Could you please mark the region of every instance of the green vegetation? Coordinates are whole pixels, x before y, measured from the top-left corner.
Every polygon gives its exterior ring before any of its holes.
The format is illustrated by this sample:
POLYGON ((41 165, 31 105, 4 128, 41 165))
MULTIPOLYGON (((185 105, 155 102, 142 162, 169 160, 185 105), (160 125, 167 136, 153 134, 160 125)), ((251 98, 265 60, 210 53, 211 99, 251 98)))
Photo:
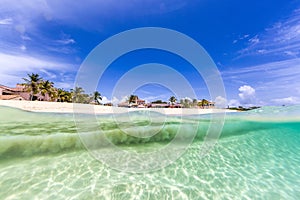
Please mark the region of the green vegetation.
POLYGON ((171 96, 169 100, 171 104, 175 104, 177 100, 175 96, 171 96))
POLYGON ((167 102, 161 100, 157 100, 150 103, 154 104, 167 104, 167 102))
POLYGON ((207 106, 209 106, 209 101, 205 99, 202 99, 198 104, 198 106, 203 108, 207 106))
MULTIPOLYGON (((25 91, 30 92, 30 101, 41 100, 63 102, 70 102, 87 104, 92 103, 99 105, 102 98, 101 94, 97 91, 93 92, 93 94, 86 94, 83 88, 78 86, 68 91, 64 89, 60 88, 55 88, 54 83, 48 80, 44 80, 39 74, 31 73, 33 74, 28 74, 27 73, 28 77, 22 79, 26 82, 22 84, 25 88, 25 91)), ((187 108, 199 107, 202 108, 209 108, 214 106, 214 103, 204 99, 200 101, 196 99, 184 98, 180 100, 180 107, 187 108)), ((177 100, 175 96, 171 96, 167 102, 162 100, 157 100, 150 103, 153 104, 169 104, 168 106, 172 107, 176 104, 177 100)), ((241 106, 237 107, 227 108, 231 110, 246 111, 256 109, 261 107, 252 106, 254 107, 245 108, 241 106)), ((138 96, 132 94, 127 100, 129 104, 133 103, 137 103, 138 96)), ((107 103, 106 106, 112 106, 112 103, 107 103)), ((149 105, 144 104, 148 107, 149 105)))
POLYGON ((40 84, 39 85, 39 89, 42 96, 45 97, 47 93, 49 97, 52 101, 53 100, 56 98, 57 94, 57 93, 53 85, 54 85, 54 83, 47 80, 45 81, 42 80, 40 84))
POLYGON ((63 89, 59 88, 58 90, 57 88, 57 102, 72 102, 72 93, 63 89))
POLYGON ((193 100, 192 100, 189 98, 182 98, 184 99, 180 99, 180 103, 183 107, 184 108, 190 108, 194 106, 193 100))
POLYGON ((138 98, 138 96, 134 95, 130 95, 129 99, 128 100, 129 103, 136 103, 136 101, 138 98))
POLYGON ((22 84, 25 88, 25 92, 26 91, 30 93, 30 100, 33 101, 38 100, 39 97, 43 97, 43 100, 62 102, 68 102, 83 103, 87 104, 92 102, 93 101, 97 104, 99 104, 99 100, 102 100, 101 94, 97 91, 90 95, 83 93, 85 92, 83 88, 79 87, 75 87, 75 88, 68 91, 61 88, 56 88, 54 87, 54 83, 48 80, 44 80, 39 74, 37 74, 31 73, 33 74, 28 74, 27 73, 28 77, 22 79, 26 82, 22 84))
POLYGON ((37 98, 37 96, 36 96, 39 92, 39 86, 42 80, 42 78, 38 75, 40 74, 36 74, 32 73, 33 74, 27 74, 28 76, 28 78, 23 78, 23 80, 27 83, 23 84, 25 86, 26 90, 27 91, 31 93, 30 96, 30 100, 33 101, 31 100, 36 100, 37 98))
POLYGON ((232 107, 227 109, 232 110, 243 111, 247 111, 256 109, 261 108, 257 106, 253 106, 251 107, 245 108, 241 106, 238 107, 232 107))
POLYGON ((79 87, 75 87, 74 89, 71 89, 72 97, 73 102, 76 103, 82 103, 86 104, 91 102, 91 97, 87 94, 83 93, 85 92, 83 88, 79 87))
POLYGON ((102 98, 101 94, 97 91, 95 91, 92 96, 93 100, 94 100, 95 104, 100 104, 99 101, 100 100, 102 100, 102 98))

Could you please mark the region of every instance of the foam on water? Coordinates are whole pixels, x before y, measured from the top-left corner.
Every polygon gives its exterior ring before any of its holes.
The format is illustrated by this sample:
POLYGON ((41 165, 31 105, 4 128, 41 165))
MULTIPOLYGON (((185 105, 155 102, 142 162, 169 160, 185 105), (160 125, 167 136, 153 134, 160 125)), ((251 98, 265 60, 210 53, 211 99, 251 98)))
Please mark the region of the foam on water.
MULTIPOLYGON (((203 158, 199 157, 199 153, 209 122, 210 116, 187 116, 182 119, 174 117, 166 118, 164 128, 150 138, 139 138, 126 134, 120 130, 111 116, 97 116, 99 121, 98 127, 90 127, 90 131, 86 132, 86 137, 102 137, 94 128, 101 129, 113 142, 122 146, 140 152, 163 146, 174 137, 179 126, 186 126, 186 130, 200 120, 200 127, 194 141, 189 147, 184 155, 171 165, 161 170, 149 173, 138 174, 126 173, 113 170, 90 156, 82 147, 79 137, 76 133, 76 128, 71 115, 61 114, 40 114, 25 112, 13 109, 0 108, 0 184, 1 188, 0 199, 30 199, 34 197, 39 199, 200 199, 297 199, 300 195, 300 169, 300 121, 296 119, 300 116, 299 107, 264 108, 253 111, 227 115, 224 128, 218 144, 209 155, 203 158), (281 112, 273 111, 277 109, 281 112)), ((150 123, 140 117, 136 125, 144 131, 156 130, 157 123, 142 129, 150 123)), ((121 126, 130 132, 138 131, 131 125, 127 126, 125 121, 121 126)), ((115 160, 120 159, 117 154, 115 160)))

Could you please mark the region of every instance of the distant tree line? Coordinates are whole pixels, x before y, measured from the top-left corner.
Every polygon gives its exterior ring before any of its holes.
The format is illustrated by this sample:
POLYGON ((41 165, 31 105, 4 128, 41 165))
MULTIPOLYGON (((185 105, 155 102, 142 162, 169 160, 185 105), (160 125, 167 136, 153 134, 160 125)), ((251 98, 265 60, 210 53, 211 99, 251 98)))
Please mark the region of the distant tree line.
POLYGON ((231 107, 227 109, 232 110, 243 111, 247 111, 262 108, 258 106, 254 106, 246 108, 241 106, 237 106, 239 107, 231 107))
MULTIPOLYGON (((209 106, 210 102, 208 101, 209 100, 203 99, 200 101, 196 100, 198 99, 182 98, 184 99, 180 99, 179 103, 185 108, 200 107, 204 108, 209 106)), ((175 96, 171 96, 169 99, 169 103, 174 105, 175 103, 176 105, 177 100, 175 96)), ((154 104, 167 104, 167 102, 162 100, 157 100, 150 103, 154 104)))
MULTIPOLYGON (((26 82, 22 84, 25 88, 26 91, 30 93, 30 101, 38 100, 38 97, 42 96, 45 100, 47 95, 47 100, 51 101, 62 102, 67 102, 82 103, 87 104, 92 102, 95 104, 100 104, 102 99, 101 94, 97 91, 93 92, 93 94, 86 94, 82 87, 75 87, 74 89, 66 90, 62 88, 58 88, 54 87, 54 83, 48 80, 44 80, 39 74, 31 73, 33 74, 28 74, 27 73, 28 77, 22 79, 26 82)), ((204 108, 209 106, 210 102, 204 98, 200 102, 196 99, 184 98, 180 99, 179 103, 185 108, 200 107, 204 108)), ((168 102, 161 100, 157 100, 150 103, 154 104, 171 104, 175 105, 178 101, 175 96, 171 96, 168 102)), ((138 95, 130 95, 128 99, 127 98, 128 103, 135 103, 138 99, 138 95)))
POLYGON ((47 95, 50 101, 64 102, 85 103, 87 104, 93 102, 96 104, 100 104, 100 100, 102 100, 101 94, 97 91, 96 91, 92 94, 85 94, 85 91, 80 87, 75 87, 75 88, 70 90, 70 91, 60 88, 58 88, 54 87, 54 83, 48 80, 44 80, 39 74, 31 73, 33 74, 28 74, 28 77, 22 79, 26 82, 22 84, 25 88, 25 91, 30 93, 30 99, 31 101, 38 100, 38 96, 43 96, 45 100, 46 95, 47 95))

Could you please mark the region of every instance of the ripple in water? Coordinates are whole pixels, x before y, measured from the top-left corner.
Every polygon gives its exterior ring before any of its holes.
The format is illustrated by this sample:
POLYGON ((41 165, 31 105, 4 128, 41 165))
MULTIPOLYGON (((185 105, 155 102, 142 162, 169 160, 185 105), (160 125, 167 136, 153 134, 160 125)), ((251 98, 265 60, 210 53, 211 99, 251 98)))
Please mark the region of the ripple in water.
MULTIPOLYGON (((181 157, 171 165, 163 169, 149 173, 127 173, 113 170, 90 156, 83 148, 71 148, 66 151, 61 149, 57 152, 41 152, 33 153, 29 156, 17 156, 13 151, 21 152, 23 143, 16 143, 15 150, 11 149, 11 157, 1 156, 0 163, 0 199, 139 199, 297 199, 300 195, 300 172, 299 168, 300 164, 300 125, 299 121, 276 120, 271 122, 264 120, 244 117, 253 114, 243 113, 228 116, 221 138, 211 153, 203 158, 198 157, 202 142, 201 135, 204 131, 199 131, 198 136, 181 157)), ((19 123, 0 122, 1 133, 0 142, 0 149, 4 149, 9 137, 38 137, 46 139, 48 137, 63 134, 67 139, 69 135, 75 136, 73 131, 74 125, 66 115, 45 116, 36 115, 40 118, 45 118, 26 124, 37 116, 29 116, 30 120, 23 120, 19 123), (45 127, 40 124, 46 117, 49 123, 45 123, 45 127), (57 122, 57 126, 52 129, 49 124, 57 122), (52 131, 46 132, 37 133, 45 128, 52 131), (32 129, 31 133, 27 134, 28 129, 32 129)), ((122 148, 142 152, 165 144, 158 141, 153 141, 143 144, 130 145, 123 144, 122 148)), ((54 149, 66 145, 63 139, 48 138, 47 143, 52 144, 54 149)), ((186 118, 186 123, 190 123, 194 120, 201 120, 201 116, 197 117, 186 118)), ((110 131, 116 129, 115 125, 110 124, 108 119, 106 129, 110 131)), ((207 127, 207 118, 203 118, 202 126, 207 127)), ((176 126, 175 120, 169 120, 173 122, 172 126, 176 126)), ((37 149, 42 143, 33 147, 37 149)), ((115 160, 120 158, 116 155, 115 160)))

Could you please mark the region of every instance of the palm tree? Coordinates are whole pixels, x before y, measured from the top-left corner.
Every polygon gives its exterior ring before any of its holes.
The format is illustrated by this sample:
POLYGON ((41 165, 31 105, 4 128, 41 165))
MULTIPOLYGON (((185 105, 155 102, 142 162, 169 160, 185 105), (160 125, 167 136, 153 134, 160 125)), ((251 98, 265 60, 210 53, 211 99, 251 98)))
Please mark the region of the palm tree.
POLYGON ((190 108, 192 104, 192 101, 188 98, 187 97, 182 99, 181 98, 180 102, 183 106, 185 108, 190 108))
POLYGON ((99 99, 102 100, 102 98, 101 94, 97 91, 95 91, 92 95, 92 97, 95 102, 95 103, 100 104, 99 99))
POLYGON ((79 87, 76 86, 73 90, 72 88, 71 90, 73 97, 73 102, 78 103, 79 103, 84 92, 83 88, 79 87))
POLYGON ((57 89, 57 100, 60 102, 71 102, 72 100, 72 93, 67 91, 63 89, 57 89))
POLYGON ((184 105, 186 108, 190 108, 192 103, 192 102, 189 98, 185 98, 184 101, 184 105))
POLYGON ((64 100, 64 102, 72 102, 73 96, 71 92, 67 91, 65 91, 64 100))
POLYGON ((198 100, 197 99, 193 99, 193 102, 192 103, 194 107, 196 107, 198 103, 198 100))
POLYGON ((139 97, 135 95, 131 95, 129 98, 128 102, 131 103, 136 103, 136 102, 138 98, 139 97))
POLYGON ((48 81, 41 81, 39 85, 39 88, 41 93, 45 100, 46 93, 47 95, 48 93, 48 97, 49 96, 51 100, 53 100, 55 96, 55 92, 53 84, 54 84, 54 83, 47 80, 48 81))
POLYGON ((31 101, 34 100, 35 94, 36 96, 39 92, 39 84, 42 79, 39 75, 40 74, 36 74, 32 73, 33 74, 27 74, 28 76, 28 78, 23 78, 23 79, 26 83, 24 84, 26 89, 27 89, 27 91, 31 93, 30 95, 30 99, 31 101))
POLYGON ((76 103, 90 103, 90 100, 89 95, 85 94, 83 88, 79 87, 75 87, 74 89, 71 89, 71 91, 73 98, 73 102, 76 103))
POLYGON ((65 97, 66 91, 60 88, 58 89, 57 90, 57 101, 61 102, 65 102, 65 97))
POLYGON ((201 102, 198 103, 198 105, 202 107, 203 109, 204 107, 209 105, 209 101, 205 99, 202 99, 201 102))
POLYGON ((171 103, 172 104, 173 104, 178 100, 174 97, 176 96, 171 96, 169 100, 171 103))

